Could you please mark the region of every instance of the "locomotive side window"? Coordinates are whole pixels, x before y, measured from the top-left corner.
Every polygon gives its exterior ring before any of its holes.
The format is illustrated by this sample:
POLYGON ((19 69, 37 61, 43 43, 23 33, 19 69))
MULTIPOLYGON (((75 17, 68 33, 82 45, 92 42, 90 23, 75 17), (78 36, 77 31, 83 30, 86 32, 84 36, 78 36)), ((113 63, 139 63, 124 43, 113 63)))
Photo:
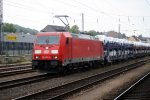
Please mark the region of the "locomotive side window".
POLYGON ((69 44, 69 38, 67 36, 66 40, 66 44, 69 44))
POLYGON ((38 36, 37 39, 37 44, 59 44, 59 36, 38 36))

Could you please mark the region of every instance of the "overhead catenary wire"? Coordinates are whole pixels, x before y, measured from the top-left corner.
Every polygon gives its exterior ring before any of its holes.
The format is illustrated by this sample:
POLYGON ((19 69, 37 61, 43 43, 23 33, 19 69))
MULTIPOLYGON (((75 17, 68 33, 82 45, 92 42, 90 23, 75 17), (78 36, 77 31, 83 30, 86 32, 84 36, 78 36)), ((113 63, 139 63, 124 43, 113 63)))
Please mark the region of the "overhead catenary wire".
MULTIPOLYGON (((111 16, 109 15, 118 16, 124 16, 129 17, 127 16, 134 17, 143 17, 143 16, 146 17, 150 17, 150 16, 146 16, 142 15, 142 16, 137 16, 125 15, 117 14, 119 15, 113 14, 110 13, 110 14, 103 11, 101 11, 92 7, 89 6, 83 3, 76 0, 73 0, 73 1, 82 5, 98 13, 105 14, 103 15, 107 15, 111 16)), ((29 6, 18 3, 6 0, 4 1, 7 2, 15 4, 16 7, 20 6, 19 7, 19 8, 23 8, 27 9, 28 8, 31 10, 35 9, 36 11, 37 9, 43 11, 44 13, 44 10, 38 9, 41 7, 42 9, 44 6, 43 4, 42 7, 41 6, 41 5, 37 7, 39 8, 36 8, 29 6), (30 9, 31 7, 32 9, 30 9), (24 6, 25 6, 26 7, 24 7, 24 6)), ((80 7, 78 6, 64 2, 65 1, 58 0, 61 2, 67 5, 75 7, 80 7)), ((47 12, 50 13, 52 12, 47 12)), ((146 0, 146 1, 147 1, 148 0, 146 0)), ((58 1, 57 0, 57 2, 58 2, 58 1)), ((14 6, 14 5, 13 4, 13 6, 14 6)), ((117 8, 116 7, 116 9, 117 9, 117 8)))
MULTIPOLYGON (((94 7, 90 5, 85 4, 87 3, 82 3, 82 1, 76 0, 70 0, 73 1, 75 2, 71 4, 71 3, 69 0, 69 2, 61 0, 56 0, 58 1, 54 1, 62 4, 63 2, 63 8, 67 9, 66 12, 72 12, 70 8, 69 10, 68 8, 70 7, 79 9, 82 8, 84 12, 85 9, 86 11, 89 10, 93 11, 93 14, 85 13, 86 17, 86 19, 92 18, 90 20, 91 22, 96 24, 97 23, 101 24, 103 25, 104 20, 102 20, 103 15, 107 17, 109 18, 107 19, 114 21, 112 22, 117 23, 117 19, 119 18, 120 15, 121 24, 125 24, 129 23, 132 24, 132 23, 135 18, 133 17, 140 17, 142 20, 144 17, 144 21, 140 20, 137 21, 141 22, 140 21, 144 23, 147 23, 146 18, 146 17, 150 17, 150 16, 140 15, 142 16, 137 16, 125 15, 109 13, 94 7)), ((46 5, 49 5, 44 3, 46 2, 42 2, 40 6, 40 2, 36 2, 37 6, 31 6, 26 3, 24 4, 25 3, 16 2, 8 0, 5 0, 5 4, 8 6, 24 9, 31 12, 36 13, 41 13, 39 14, 43 13, 45 17, 46 16, 49 15, 50 18, 50 14, 54 12, 50 10, 46 10, 49 9, 47 8, 54 9, 53 7, 49 6, 46 7, 46 5)), ((77 24, 77 22, 78 24, 80 20, 81 22, 81 18, 76 18, 80 15, 76 16, 75 15, 74 17, 75 13, 76 15, 82 13, 80 12, 73 12, 73 13, 74 15, 72 15, 71 16, 71 20, 72 22, 77 24)), ((106 24, 104 24, 106 28, 107 27, 108 27, 109 22, 106 24)), ((18 16, 18 17, 22 17, 24 18, 29 16, 20 16, 22 15, 18 16)), ((117 9, 117 8, 118 7, 114 8, 117 9)), ((32 22, 30 19, 29 20, 32 22)), ((39 1, 41 0, 37 0, 39 1)))
POLYGON ((28 11, 31 12, 36 13, 34 12, 49 14, 47 13, 52 13, 48 11, 46 11, 41 9, 28 6, 17 3, 8 1, 6 1, 5 0, 4 5, 6 5, 14 7, 23 9, 28 11))
POLYGON ((144 15, 138 16, 134 15, 136 16, 131 15, 133 16, 129 15, 125 15, 119 14, 108 13, 94 8, 79 1, 75 0, 72 1, 76 2, 79 3, 79 4, 84 6, 90 9, 91 10, 92 10, 98 13, 110 16, 119 16, 117 17, 121 16, 126 17, 130 16, 131 17, 141 17, 145 16, 146 17, 150 17, 150 16, 144 15))
MULTIPOLYGON (((36 11, 37 10, 37 8, 31 7, 32 9, 30 9, 30 7, 25 7, 21 4, 9 1, 6 0, 7 2, 11 2, 11 3, 15 4, 15 5, 11 5, 11 6, 18 7, 18 8, 29 9, 29 11, 33 11, 33 9, 35 9, 34 11, 36 11), (16 5, 17 4, 17 5, 16 5)), ((96 9, 89 6, 88 5, 84 4, 76 0, 72 0, 76 2, 79 3, 89 8, 89 9, 91 9, 99 13, 104 14, 104 15, 109 15, 106 13, 102 11, 100 11, 96 9)), ((40 9, 38 9, 38 11, 39 13, 43 13, 43 12, 48 14, 48 13, 52 13, 52 12, 48 12, 40 9), (41 10, 40 12, 39 10, 41 10)), ((143 16, 135 16, 135 17, 143 17, 143 16)), ((144 16, 144 17, 150 17, 150 16, 144 16)), ((122 16, 122 15, 117 15, 117 16, 122 16)), ((58 0, 62 2, 64 1, 58 0)), ((129 15, 125 17, 129 17, 129 15)), ((130 17, 134 17, 134 16, 130 16, 130 17)), ((70 4, 67 4, 67 5, 70 5, 70 4)), ((77 7, 77 6, 74 6, 74 7, 77 7)), ((9 5, 10 5, 10 4, 9 5)), ((72 6, 72 5, 71 5, 72 6)), ((109 14, 110 15, 110 14, 109 14)))

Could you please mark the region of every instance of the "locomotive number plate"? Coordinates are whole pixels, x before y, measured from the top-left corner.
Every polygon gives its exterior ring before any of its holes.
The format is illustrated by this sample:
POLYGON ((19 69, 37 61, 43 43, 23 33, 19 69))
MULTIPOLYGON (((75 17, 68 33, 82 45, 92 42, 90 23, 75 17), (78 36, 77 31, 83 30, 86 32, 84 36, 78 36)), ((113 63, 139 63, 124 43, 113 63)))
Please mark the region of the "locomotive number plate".
POLYGON ((49 52, 49 50, 44 50, 44 54, 48 54, 49 52))

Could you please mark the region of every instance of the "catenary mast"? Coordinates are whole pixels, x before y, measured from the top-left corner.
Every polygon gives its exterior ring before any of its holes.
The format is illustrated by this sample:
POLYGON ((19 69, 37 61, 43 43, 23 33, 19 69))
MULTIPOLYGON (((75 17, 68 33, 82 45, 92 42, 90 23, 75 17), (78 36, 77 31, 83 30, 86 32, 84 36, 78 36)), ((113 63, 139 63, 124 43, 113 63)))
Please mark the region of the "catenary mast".
POLYGON ((0 54, 2 54, 3 48, 3 36, 2 31, 3 19, 3 0, 0 0, 0 46, 1 50, 0 48, 0 54))

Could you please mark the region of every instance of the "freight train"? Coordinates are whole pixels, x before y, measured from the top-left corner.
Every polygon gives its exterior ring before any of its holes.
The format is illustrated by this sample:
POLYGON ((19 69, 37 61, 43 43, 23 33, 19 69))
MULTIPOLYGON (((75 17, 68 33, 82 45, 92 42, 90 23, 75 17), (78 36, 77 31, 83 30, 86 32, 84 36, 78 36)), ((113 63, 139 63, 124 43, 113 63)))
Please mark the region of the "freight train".
POLYGON ((32 59, 32 68, 41 71, 54 71, 63 72, 71 70, 76 69, 87 66, 91 67, 94 65, 99 64, 110 63, 108 62, 118 61, 131 58, 134 57, 148 55, 150 54, 150 44, 143 43, 139 42, 130 42, 124 39, 119 39, 115 38, 107 37, 103 35, 92 36, 83 34, 75 34, 68 32, 42 32, 38 34, 37 33, 37 38, 35 39, 32 59))

